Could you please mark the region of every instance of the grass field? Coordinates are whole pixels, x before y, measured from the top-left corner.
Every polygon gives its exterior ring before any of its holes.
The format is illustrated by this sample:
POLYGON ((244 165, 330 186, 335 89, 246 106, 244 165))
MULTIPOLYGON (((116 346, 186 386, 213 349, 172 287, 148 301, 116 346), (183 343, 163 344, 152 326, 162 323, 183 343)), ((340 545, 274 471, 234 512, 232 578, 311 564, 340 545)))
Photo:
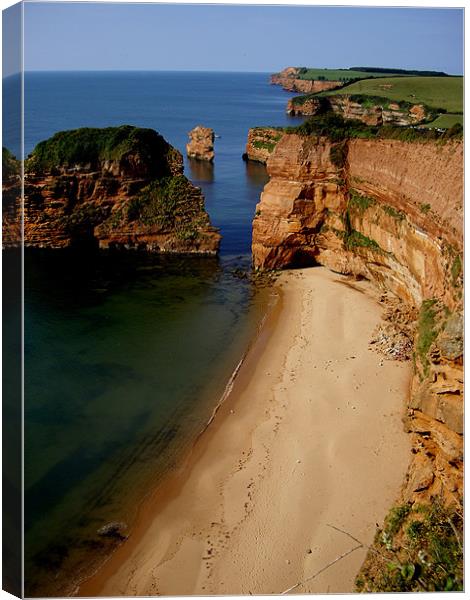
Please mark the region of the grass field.
POLYGON ((439 115, 435 120, 422 126, 430 129, 431 128, 441 128, 446 129, 451 128, 454 124, 459 124, 463 125, 463 114, 453 114, 449 113, 447 114, 439 115))
POLYGON ((328 81, 338 81, 350 79, 357 79, 359 78, 364 79, 374 77, 390 77, 390 73, 370 72, 357 71, 346 69, 333 69, 309 68, 307 71, 299 76, 300 79, 309 80, 317 80, 321 78, 328 81))
POLYGON ((330 95, 349 95, 358 94, 385 97, 393 101, 405 101, 418 104, 422 103, 432 108, 443 109, 450 113, 463 113, 463 77, 388 77, 377 79, 370 79, 356 82, 341 89, 328 92, 322 92, 319 96, 330 95))

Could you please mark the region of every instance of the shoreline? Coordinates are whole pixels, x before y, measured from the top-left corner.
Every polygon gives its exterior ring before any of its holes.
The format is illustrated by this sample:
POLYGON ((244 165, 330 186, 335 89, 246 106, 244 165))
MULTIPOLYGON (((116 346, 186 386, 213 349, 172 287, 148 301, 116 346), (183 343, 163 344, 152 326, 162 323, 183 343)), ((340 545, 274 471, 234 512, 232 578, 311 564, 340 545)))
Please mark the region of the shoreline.
POLYGON ((119 562, 125 560, 131 554, 131 549, 142 535, 148 523, 161 508, 166 503, 174 496, 178 494, 186 476, 202 450, 199 446, 209 440, 205 438, 212 433, 211 426, 216 418, 220 420, 226 418, 233 409, 224 406, 231 396, 239 394, 246 385, 253 372, 257 358, 262 351, 264 345, 272 334, 282 308, 282 292, 279 286, 273 284, 269 295, 271 299, 267 301, 264 313, 255 331, 253 336, 234 369, 217 403, 213 409, 207 421, 192 442, 188 450, 180 456, 178 465, 165 473, 155 486, 146 492, 138 506, 126 542, 115 547, 109 554, 102 558, 98 565, 76 581, 73 590, 67 594, 72 597, 88 597, 97 595, 95 589, 96 585, 101 586, 104 574, 115 569, 114 562, 109 569, 108 563, 114 561, 119 562))
MULTIPOLYGON (((348 280, 321 268, 284 271, 276 285, 282 289, 281 296, 234 374, 220 403, 181 468, 147 499, 128 540, 118 548, 95 574, 78 586, 77 595, 88 596, 282 593, 357 545, 345 535, 333 530, 331 524, 370 544, 374 535, 376 522, 381 522, 398 494, 409 462, 410 446, 401 422, 410 376, 410 365, 385 360, 367 347, 382 310, 376 302, 372 285, 364 281, 338 286, 348 280)), ((296 591, 305 593, 350 592, 367 550, 357 550, 296 591)))

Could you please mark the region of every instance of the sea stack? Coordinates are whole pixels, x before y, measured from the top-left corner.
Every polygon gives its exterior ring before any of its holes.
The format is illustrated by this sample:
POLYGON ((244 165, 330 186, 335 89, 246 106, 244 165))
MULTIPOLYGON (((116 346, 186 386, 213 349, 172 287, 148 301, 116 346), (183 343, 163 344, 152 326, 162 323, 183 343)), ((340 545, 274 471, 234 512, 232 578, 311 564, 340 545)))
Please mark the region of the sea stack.
POLYGON ((215 137, 213 129, 198 125, 188 133, 190 140, 186 147, 188 158, 192 158, 209 162, 213 162, 214 158, 214 141, 215 137))
POLYGON ((20 202, 22 196, 15 191, 15 172, 19 170, 19 165, 8 151, 4 151, 3 160, 8 175, 3 184, 8 204, 3 216, 4 233, 3 246, 17 246, 21 238, 15 234, 22 210, 24 225, 23 244, 28 247, 59 248, 84 245, 104 249, 140 250, 158 253, 217 255, 221 237, 217 229, 212 226, 205 208, 202 192, 183 175, 183 156, 154 130, 125 125, 101 129, 85 128, 57 133, 51 138, 39 143, 25 162, 24 195, 24 207, 20 202))

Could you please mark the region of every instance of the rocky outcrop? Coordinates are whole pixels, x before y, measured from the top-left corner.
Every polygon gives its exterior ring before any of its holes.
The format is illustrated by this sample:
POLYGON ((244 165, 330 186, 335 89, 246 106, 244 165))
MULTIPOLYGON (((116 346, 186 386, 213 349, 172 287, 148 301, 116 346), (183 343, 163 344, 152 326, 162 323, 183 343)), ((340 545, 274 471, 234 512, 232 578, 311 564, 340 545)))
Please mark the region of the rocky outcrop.
POLYGON ((462 360, 463 145, 460 141, 410 143, 383 139, 358 139, 333 143, 328 138, 284 134, 266 163, 270 180, 264 189, 253 223, 253 261, 256 268, 273 269, 288 266, 321 264, 337 272, 368 278, 384 290, 391 291, 407 305, 419 311, 414 344, 415 371, 405 422, 413 442, 413 457, 403 491, 403 499, 413 502, 439 495, 449 502, 462 494, 462 435, 463 429, 462 360))
POLYGON ((436 115, 422 104, 399 103, 391 102, 384 98, 380 100, 371 98, 342 95, 334 95, 325 97, 312 96, 308 95, 292 98, 287 102, 286 113, 292 116, 312 116, 328 110, 340 115, 346 119, 356 119, 373 126, 388 125, 408 126, 424 122, 436 115))
POLYGON ((291 116, 315 116, 321 112, 324 106, 324 102, 322 103, 320 98, 315 96, 302 96, 291 98, 288 102, 286 108, 286 113, 291 116))
POLYGON ((283 130, 274 128, 262 127, 256 127, 249 130, 245 153, 243 155, 243 159, 258 162, 265 164, 272 153, 276 145, 283 135, 283 130))
POLYGON ((293 79, 298 78, 301 70, 299 67, 287 67, 278 73, 272 74, 270 80, 271 84, 278 84, 283 79, 293 79))
POLYGON ((314 80, 302 79, 299 77, 301 69, 297 67, 288 67, 279 73, 271 75, 270 83, 276 85, 280 85, 287 91, 299 92, 305 94, 316 93, 333 89, 335 89, 344 85, 344 83, 339 81, 314 80))
POLYGON ((155 131, 127 126, 103 129, 82 129, 58 133, 49 140, 40 143, 26 161, 24 191, 24 245, 34 247, 62 248, 74 245, 90 245, 108 248, 140 249, 155 252, 217 254, 221 235, 211 225, 205 209, 202 193, 184 177, 182 156, 155 131))
POLYGON ((202 160, 210 162, 213 162, 214 158, 214 141, 215 137, 213 129, 201 126, 197 126, 188 133, 190 140, 186 146, 187 156, 198 160, 202 160))

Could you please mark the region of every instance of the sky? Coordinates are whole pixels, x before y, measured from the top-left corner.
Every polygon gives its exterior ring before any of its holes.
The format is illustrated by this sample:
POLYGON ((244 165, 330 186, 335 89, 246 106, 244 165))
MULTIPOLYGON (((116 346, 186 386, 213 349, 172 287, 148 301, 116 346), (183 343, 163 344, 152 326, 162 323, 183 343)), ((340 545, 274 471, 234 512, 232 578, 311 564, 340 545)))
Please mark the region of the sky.
POLYGON ((440 70, 453 74, 463 74, 463 9, 269 6, 58 3, 26 2, 25 7, 25 70, 198 70, 275 72, 288 65, 337 68, 356 66, 372 66, 440 70))

